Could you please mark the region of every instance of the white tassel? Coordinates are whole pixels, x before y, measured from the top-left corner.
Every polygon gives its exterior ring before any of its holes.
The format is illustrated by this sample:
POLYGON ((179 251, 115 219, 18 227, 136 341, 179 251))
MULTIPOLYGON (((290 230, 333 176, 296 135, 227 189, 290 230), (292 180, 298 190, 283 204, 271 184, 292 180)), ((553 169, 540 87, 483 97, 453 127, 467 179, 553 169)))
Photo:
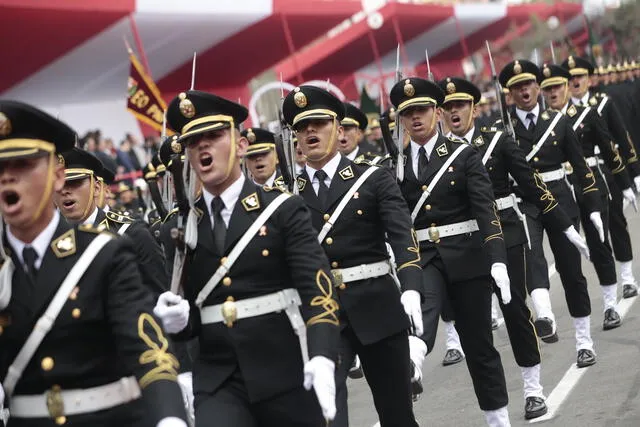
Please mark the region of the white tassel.
MULTIPOLYGON (((183 180, 188 183, 187 190, 187 197, 190 209, 185 226, 185 243, 192 251, 197 246, 198 234, 197 228, 198 224, 195 208, 195 192, 197 180, 197 177, 194 170, 190 166, 188 161, 185 164, 183 180)), ((186 156, 187 160, 189 158, 189 154, 187 150, 186 156)))
POLYGON ((8 257, 5 257, 5 261, 0 270, 0 310, 4 310, 9 304, 12 294, 12 281, 13 273, 15 269, 12 259, 8 257))

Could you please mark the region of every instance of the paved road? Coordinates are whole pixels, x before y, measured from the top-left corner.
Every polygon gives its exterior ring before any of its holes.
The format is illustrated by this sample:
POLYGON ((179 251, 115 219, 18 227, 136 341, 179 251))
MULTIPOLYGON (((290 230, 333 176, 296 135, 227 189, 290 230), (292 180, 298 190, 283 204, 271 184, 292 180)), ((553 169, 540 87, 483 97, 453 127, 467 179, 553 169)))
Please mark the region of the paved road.
MULTIPOLYGON (((568 312, 558 274, 553 274, 551 282, 551 298, 558 325, 559 342, 552 344, 540 343, 542 355, 542 382, 553 416, 548 420, 534 424, 541 426, 580 427, 584 426, 629 427, 640 427, 640 304, 635 304, 635 299, 621 301, 619 309, 628 310, 621 327, 607 332, 602 330, 603 309, 602 294, 594 269, 588 261, 583 260, 583 270, 588 281, 592 304, 591 328, 598 360, 595 366, 579 370, 575 368, 576 355, 573 324, 568 312)), ((425 392, 414 407, 420 426, 442 426, 473 427, 485 425, 483 415, 478 406, 465 363, 443 368, 441 361, 444 354, 444 329, 441 323, 435 349, 427 358, 423 369, 425 392)), ((495 346, 501 353, 510 399, 509 408, 512 426, 534 425, 524 420, 521 372, 514 360, 505 327, 501 326, 494 334, 495 346)), ((365 380, 349 380, 350 423, 352 427, 372 427, 379 421, 365 380)), ((628 207, 626 211, 634 249, 635 262, 634 273, 636 278, 640 278, 640 215, 628 207)), ((553 261, 547 245, 548 260, 551 265, 553 261)))

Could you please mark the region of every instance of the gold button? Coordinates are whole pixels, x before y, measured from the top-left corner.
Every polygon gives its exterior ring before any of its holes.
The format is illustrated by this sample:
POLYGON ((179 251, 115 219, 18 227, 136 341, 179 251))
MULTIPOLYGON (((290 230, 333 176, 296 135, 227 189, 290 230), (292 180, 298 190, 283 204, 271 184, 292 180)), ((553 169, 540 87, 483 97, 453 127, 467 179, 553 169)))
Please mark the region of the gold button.
POLYGON ((269 256, 269 250, 265 249, 262 252, 262 256, 265 257, 269 256))
POLYGON ((325 242, 326 242, 327 245, 332 245, 333 243, 333 239, 330 237, 328 237, 325 242))
POLYGON ((450 184, 451 185, 455 185, 455 181, 451 181, 450 184))
POLYGON ((334 268, 338 268, 339 265, 337 261, 336 263, 335 261, 331 263, 331 267, 334 268))
POLYGON ((76 308, 72 310, 72 317, 77 319, 78 318, 79 318, 81 314, 81 310, 78 308, 76 308))
POLYGON ((226 264, 227 260, 227 257, 223 257, 222 259, 221 257, 220 264, 222 265, 226 264))
POLYGON ((491 165, 489 168, 490 171, 494 169, 493 168, 491 165))
POLYGON ((431 211, 432 207, 430 204, 426 204, 428 205, 425 205, 425 210, 429 211, 430 209, 431 211))
POLYGON ((343 284, 339 285, 339 289, 342 290, 346 289, 346 284, 342 283, 343 284))
POLYGON ((330 219, 330 215, 328 214, 324 214, 323 217, 324 221, 328 221, 330 219))
POLYGON ((55 417, 55 421, 57 425, 62 425, 66 423, 66 418, 65 416, 55 417))
POLYGON ((232 282, 231 278, 229 277, 225 277, 222 282, 223 285, 226 286, 230 286, 232 282))
POLYGON ((533 161, 534 160, 536 162, 540 161, 539 160, 539 158, 538 157, 534 157, 533 161))
POLYGON ((557 145, 559 143, 557 141, 553 141, 553 145, 557 145))
POLYGON ((423 185, 422 187, 422 191, 426 191, 428 187, 426 186, 428 185, 423 185))
POLYGON ((364 214, 363 213, 363 211, 361 210, 357 210, 357 214, 360 215, 364 214))
POLYGON ((55 364, 53 358, 49 357, 46 357, 42 359, 41 364, 41 368, 45 371, 51 371, 53 368, 55 364))

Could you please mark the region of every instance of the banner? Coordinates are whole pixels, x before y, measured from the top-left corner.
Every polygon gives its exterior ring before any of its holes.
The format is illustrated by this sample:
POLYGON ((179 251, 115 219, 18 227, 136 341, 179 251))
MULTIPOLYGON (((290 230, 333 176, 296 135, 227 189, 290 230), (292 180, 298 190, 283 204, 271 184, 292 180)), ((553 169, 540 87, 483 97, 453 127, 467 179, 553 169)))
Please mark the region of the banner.
MULTIPOLYGON (((129 56, 131 64, 127 88, 127 109, 139 120, 151 126, 159 132, 163 131, 163 118, 166 105, 155 83, 147 74, 135 55, 131 52, 129 56)), ((167 129, 167 134, 171 135, 174 133, 167 129)))

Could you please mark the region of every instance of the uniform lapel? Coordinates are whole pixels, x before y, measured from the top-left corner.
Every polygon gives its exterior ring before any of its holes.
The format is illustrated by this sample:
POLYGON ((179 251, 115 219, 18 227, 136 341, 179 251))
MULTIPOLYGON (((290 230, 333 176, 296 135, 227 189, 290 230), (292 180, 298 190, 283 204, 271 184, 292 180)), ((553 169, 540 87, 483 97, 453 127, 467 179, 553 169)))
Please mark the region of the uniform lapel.
POLYGON ((347 157, 341 157, 340 162, 332 179, 327 200, 327 211, 337 202, 342 199, 342 197, 355 182, 356 178, 352 163, 347 157))
POLYGON ((97 214, 97 215, 93 224, 94 227, 104 226, 106 230, 110 230, 109 222, 106 216, 106 214, 103 210, 99 208, 97 214))
POLYGON ((429 183, 434 175, 439 171, 447 157, 451 154, 451 146, 447 142, 447 138, 439 135, 437 140, 430 155, 428 165, 427 164, 426 180, 423 184, 429 183))
POLYGON ((302 173, 298 176, 296 186, 298 184, 299 194, 305 201, 308 206, 313 209, 319 212, 324 212, 320 204, 318 197, 313 188, 311 180, 307 173, 306 168, 303 168, 302 173))
POLYGON ((246 178, 241 193, 235 205, 227 230, 225 242, 225 254, 230 246, 244 234, 254 221, 257 216, 264 208, 262 202, 258 196, 258 186, 246 178))
POLYGON ((413 161, 410 143, 404 150, 404 167, 405 171, 404 175, 405 179, 409 178, 411 180, 415 182, 419 182, 419 181, 414 172, 413 167, 413 161))
POLYGON ((219 255, 213 240, 213 235, 212 224, 210 218, 209 210, 207 207, 203 196, 196 202, 195 206, 203 212, 199 219, 198 226, 198 247, 204 248, 213 254, 219 255))

